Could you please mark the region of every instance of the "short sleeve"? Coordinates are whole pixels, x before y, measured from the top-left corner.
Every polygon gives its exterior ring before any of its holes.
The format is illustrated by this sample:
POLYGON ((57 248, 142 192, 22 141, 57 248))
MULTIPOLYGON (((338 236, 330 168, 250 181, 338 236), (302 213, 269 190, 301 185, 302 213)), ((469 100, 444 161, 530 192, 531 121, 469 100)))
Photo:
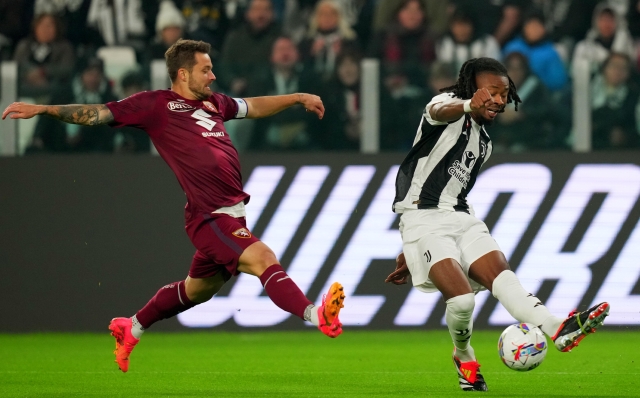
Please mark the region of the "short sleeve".
POLYGON ((432 100, 425 106, 424 116, 428 123, 432 125, 442 125, 449 124, 446 122, 437 121, 431 118, 430 112, 431 108, 436 104, 441 103, 450 103, 458 101, 456 100, 451 93, 443 93, 432 98, 432 100))
POLYGON ((220 110, 223 117, 225 121, 233 119, 241 119, 246 117, 248 110, 247 104, 245 100, 241 98, 234 98, 227 96, 223 94, 220 94, 220 110))
POLYGON ((147 131, 158 118, 153 116, 153 112, 157 101, 157 93, 153 91, 145 91, 133 95, 119 101, 110 102, 106 104, 114 116, 114 121, 110 123, 110 127, 124 127, 126 126, 139 128, 147 131))

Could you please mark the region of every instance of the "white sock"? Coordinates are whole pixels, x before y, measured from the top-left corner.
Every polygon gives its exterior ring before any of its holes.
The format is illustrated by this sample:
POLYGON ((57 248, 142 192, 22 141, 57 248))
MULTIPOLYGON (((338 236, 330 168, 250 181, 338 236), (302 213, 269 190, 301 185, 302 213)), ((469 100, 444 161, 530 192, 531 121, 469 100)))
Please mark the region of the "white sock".
POLYGON ((132 326, 131 333, 136 339, 140 339, 141 335, 144 333, 145 329, 142 327, 137 319, 136 315, 135 315, 131 317, 132 322, 132 326))
POLYGON ((311 322, 314 326, 319 326, 319 320, 317 308, 315 305, 312 304, 308 306, 307 307, 304 312, 304 320, 311 322))
POLYGON ((505 270, 497 276, 494 280, 492 288, 492 294, 517 321, 522 322, 530 323, 540 327, 543 332, 549 336, 553 336, 560 326, 563 320, 552 315, 549 311, 536 296, 527 292, 522 286, 515 274, 509 270, 505 270))
POLYGON ((447 308, 445 315, 445 319, 456 350, 456 355, 462 362, 475 361, 475 356, 474 351, 470 344, 473 325, 472 317, 475 304, 475 295, 471 293, 466 294, 454 297, 446 301, 447 308))

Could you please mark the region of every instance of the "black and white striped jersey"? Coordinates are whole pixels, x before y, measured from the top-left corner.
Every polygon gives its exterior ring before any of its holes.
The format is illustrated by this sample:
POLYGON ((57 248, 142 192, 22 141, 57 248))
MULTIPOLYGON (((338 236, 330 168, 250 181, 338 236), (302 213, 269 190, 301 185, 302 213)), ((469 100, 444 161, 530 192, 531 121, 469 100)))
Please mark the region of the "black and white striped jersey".
POLYGON ((453 211, 462 211, 473 215, 473 209, 467 202, 466 196, 473 186, 482 164, 490 157, 492 149, 491 141, 484 127, 475 122, 468 113, 456 121, 449 123, 434 121, 428 113, 434 104, 454 101, 453 93, 443 93, 433 98, 426 106, 412 148, 400 166, 396 180, 396 194, 393 206, 393 212, 402 213, 408 209, 427 209, 438 208, 453 211))

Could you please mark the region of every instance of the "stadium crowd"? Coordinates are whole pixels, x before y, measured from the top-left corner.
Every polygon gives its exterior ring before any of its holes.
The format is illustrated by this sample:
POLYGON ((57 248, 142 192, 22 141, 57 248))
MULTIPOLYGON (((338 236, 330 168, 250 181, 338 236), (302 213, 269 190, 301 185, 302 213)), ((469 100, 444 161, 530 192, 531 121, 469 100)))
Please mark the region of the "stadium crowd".
MULTIPOLYGON (((183 0, 0 0, 0 60, 14 60, 19 64, 19 95, 40 103, 106 103, 149 88, 151 60, 162 59, 167 48, 181 37, 210 42, 216 80, 214 89, 235 97, 307 92, 321 95, 327 111, 321 122, 297 108, 267 119, 233 121, 227 128, 239 151, 328 150, 358 151, 361 132, 360 61, 367 56, 381 60, 380 127, 381 151, 405 151, 411 147, 422 109, 438 89, 453 84, 461 64, 469 58, 485 56, 503 60, 523 102, 518 112, 508 107, 491 129, 495 152, 517 152, 529 150, 569 150, 571 143, 573 66, 583 60, 589 63, 592 75, 590 90, 594 149, 632 148, 640 146, 640 0, 183 0), (117 81, 108 79, 100 49, 113 46, 127 46, 135 55, 135 65, 117 81)), ((41 117, 37 122, 25 153, 60 152, 85 152, 148 153, 150 145, 145 134, 134 129, 88 129, 41 117)))

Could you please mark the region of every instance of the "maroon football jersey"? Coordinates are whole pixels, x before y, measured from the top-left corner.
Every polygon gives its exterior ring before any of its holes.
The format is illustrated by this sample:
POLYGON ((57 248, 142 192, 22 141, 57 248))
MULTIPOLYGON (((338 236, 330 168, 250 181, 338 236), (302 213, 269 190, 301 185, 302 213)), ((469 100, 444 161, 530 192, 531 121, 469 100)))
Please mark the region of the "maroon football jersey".
POLYGON ((147 132, 160 155, 174 172, 187 197, 186 216, 188 220, 193 216, 211 212, 221 207, 231 206, 242 201, 249 202, 249 195, 243 191, 241 172, 238 154, 230 139, 223 124, 227 120, 245 117, 247 108, 245 100, 232 98, 220 93, 214 93, 206 101, 185 99, 171 90, 158 90, 138 93, 119 101, 106 103, 115 118, 110 125, 114 127, 129 126, 139 128, 147 132))

